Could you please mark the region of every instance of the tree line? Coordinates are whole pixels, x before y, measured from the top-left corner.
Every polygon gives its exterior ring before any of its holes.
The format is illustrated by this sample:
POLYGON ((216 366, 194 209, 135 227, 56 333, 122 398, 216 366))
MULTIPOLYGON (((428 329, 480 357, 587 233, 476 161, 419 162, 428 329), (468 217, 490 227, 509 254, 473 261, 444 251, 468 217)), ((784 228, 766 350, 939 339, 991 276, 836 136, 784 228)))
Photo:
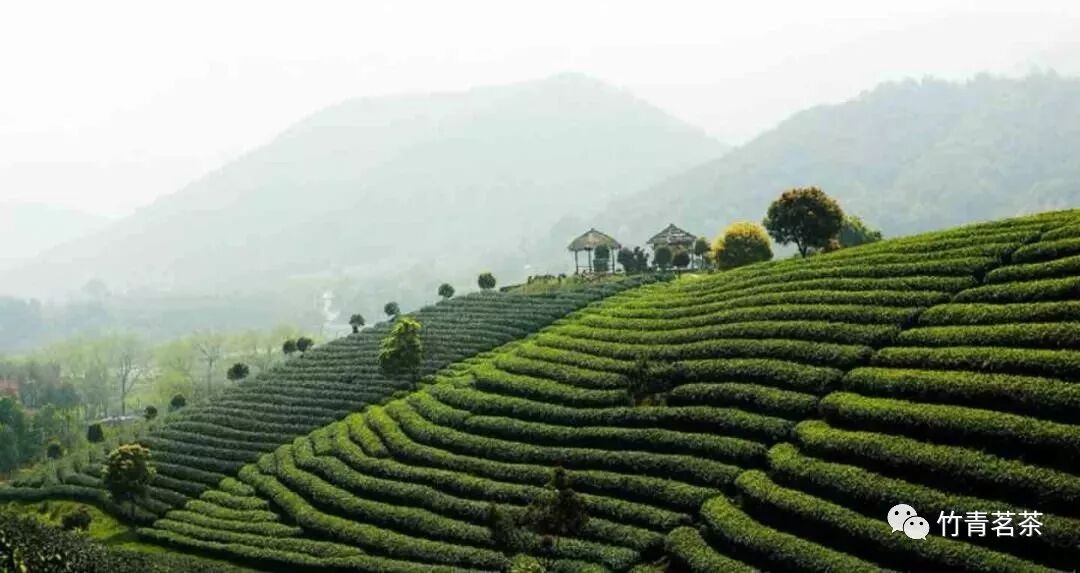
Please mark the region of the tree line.
POLYGON ((189 400, 210 399, 225 389, 286 359, 288 353, 282 351, 282 340, 300 341, 304 351, 316 342, 300 335, 296 327, 282 326, 269 331, 220 332, 202 331, 156 345, 129 333, 115 333, 94 337, 79 337, 53 344, 23 356, 0 358, 0 474, 6 474, 23 465, 45 458, 58 457, 65 451, 93 438, 103 430, 94 423, 106 419, 155 418, 159 411, 173 411, 186 405, 189 400))

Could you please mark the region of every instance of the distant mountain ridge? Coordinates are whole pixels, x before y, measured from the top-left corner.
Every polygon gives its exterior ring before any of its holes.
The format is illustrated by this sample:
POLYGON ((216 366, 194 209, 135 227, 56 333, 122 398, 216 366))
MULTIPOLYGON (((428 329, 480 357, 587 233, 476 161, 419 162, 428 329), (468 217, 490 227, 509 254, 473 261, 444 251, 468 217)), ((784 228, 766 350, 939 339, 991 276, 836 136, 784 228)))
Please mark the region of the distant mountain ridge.
POLYGON ((71 209, 67 209, 39 203, 0 201, 0 268, 14 264, 18 261, 34 256, 45 250, 70 240, 78 238, 107 225, 111 221, 106 217, 71 209))
POLYGON ((980 76, 963 84, 932 80, 887 83, 842 104, 819 106, 796 114, 772 130, 719 158, 703 163, 629 198, 620 199, 604 210, 603 224, 623 242, 640 242, 672 220, 688 230, 712 237, 738 218, 760 221, 769 203, 786 188, 815 185, 840 200, 843 207, 893 237, 973 222, 1056 209, 1080 206, 1080 160, 1074 151, 1080 147, 1080 80, 1049 73, 1014 79, 980 76))
POLYGON ((356 99, 325 109, 288 128, 275 140, 90 237, 56 248, 3 279, 5 292, 29 295, 70 291, 91 278, 101 278, 114 290, 146 287, 163 290, 227 291, 268 285, 285 277, 350 272, 360 280, 385 282, 382 277, 421 266, 436 280, 435 273, 475 276, 475 266, 514 250, 531 233, 545 233, 565 212, 590 212, 613 200, 721 153, 726 148, 703 133, 617 88, 578 74, 563 74, 539 81, 444 94, 356 99))

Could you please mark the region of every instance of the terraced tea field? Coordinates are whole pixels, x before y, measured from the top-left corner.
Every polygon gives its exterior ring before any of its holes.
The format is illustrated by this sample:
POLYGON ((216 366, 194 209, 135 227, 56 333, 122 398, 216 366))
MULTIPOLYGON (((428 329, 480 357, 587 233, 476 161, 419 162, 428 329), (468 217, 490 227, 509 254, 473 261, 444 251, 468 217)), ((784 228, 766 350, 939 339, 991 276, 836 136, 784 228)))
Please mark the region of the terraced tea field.
MULTIPOLYGON (((580 534, 546 549, 533 537, 530 553, 552 557, 556 571, 625 571, 666 558, 673 571, 1045 571, 1080 564, 1080 296, 1080 213, 1064 211, 872 244, 802 261, 790 260, 626 290, 525 337, 508 333, 501 348, 444 369, 424 388, 377 406, 373 396, 350 401, 301 425, 270 416, 245 431, 260 432, 262 454, 208 468, 164 453, 165 464, 206 473, 186 495, 195 498, 140 531, 147 538, 289 570, 302 567, 381 572, 500 570, 509 560, 487 525, 491 503, 519 515, 549 480, 554 466, 564 467, 591 517, 580 534), (938 511, 1043 512, 1041 536, 946 538, 936 532, 938 511), (921 542, 892 531, 884 516, 897 503, 909 503, 931 522, 933 534, 921 542)), ((477 332, 471 327, 446 341, 471 339, 477 332)), ((235 411, 213 410, 219 423, 235 411)))
MULTIPOLYGON (((710 559, 722 554, 735 555, 756 567, 803 570, 878 570, 882 566, 901 570, 1012 571, 1075 567, 1080 561, 1080 484, 1076 455, 1080 450, 1080 385, 1080 355, 1078 351, 1080 278, 1074 270, 1080 246, 1075 218, 1044 218, 973 229, 966 235, 983 247, 1020 240, 1005 264, 988 270, 980 284, 957 292, 947 303, 934 305, 862 365, 849 371, 819 403, 820 419, 800 421, 788 440, 769 449, 766 467, 739 475, 734 485, 741 507, 724 498, 713 499, 701 510, 710 538, 709 545, 685 530, 675 539, 688 556, 710 559), (1039 510, 1042 535, 951 539, 933 535, 921 544, 892 533, 880 518, 889 507, 904 501, 932 520, 942 512, 1039 510)), ((902 249, 918 253, 922 240, 908 240, 902 249)))
MULTIPOLYGON (((260 456, 280 445, 410 387, 406 381, 385 379, 379 370, 376 354, 379 342, 389 329, 388 322, 321 346, 229 391, 211 402, 191 406, 171 416, 160 429, 139 440, 151 448, 157 472, 146 499, 140 501, 137 514, 146 524, 197 497, 260 456)), ((422 371, 429 374, 440 368, 527 335, 573 311, 620 290, 639 285, 646 279, 632 278, 546 294, 476 294, 453 299, 422 309, 412 315, 424 324, 425 363, 422 371)), ((54 472, 40 472, 14 484, 18 487, 0 489, 0 499, 42 499, 53 497, 89 500, 119 512, 109 501, 99 481, 108 446, 81 455, 67 457, 54 472)))

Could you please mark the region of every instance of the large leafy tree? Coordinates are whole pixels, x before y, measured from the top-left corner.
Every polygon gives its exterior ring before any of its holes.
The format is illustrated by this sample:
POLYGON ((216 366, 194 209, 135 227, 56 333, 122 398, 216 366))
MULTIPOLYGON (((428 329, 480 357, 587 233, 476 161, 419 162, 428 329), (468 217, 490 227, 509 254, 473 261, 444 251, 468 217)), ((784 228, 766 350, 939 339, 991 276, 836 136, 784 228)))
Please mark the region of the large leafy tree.
POLYGON ((455 293, 455 289, 448 283, 443 283, 438 289, 438 296, 444 299, 448 299, 453 297, 455 293))
POLYGON ((147 487, 156 473, 150 462, 150 450, 140 444, 135 443, 121 445, 110 453, 106 462, 102 477, 103 484, 117 503, 129 502, 129 512, 134 513, 134 501, 145 494, 147 487))
POLYGON ((478 285, 483 291, 488 291, 496 287, 496 279, 494 275, 490 272, 482 272, 478 277, 478 285))
POLYGON ((838 203, 816 187, 790 189, 784 192, 768 209, 763 225, 777 242, 783 244, 795 244, 801 256, 805 257, 814 250, 826 248, 831 240, 835 239, 841 230, 844 214, 838 203))
POLYGON ((349 324, 352 328, 352 331, 354 334, 359 332, 359 329, 365 325, 365 321, 364 317, 360 314, 354 314, 350 317, 349 324))
POLYGON ((392 378, 405 378, 415 383, 418 377, 423 358, 423 346, 421 338, 422 325, 413 318, 405 317, 396 322, 388 335, 381 341, 378 356, 381 371, 385 375, 392 378))
POLYGON ((773 256, 770 239, 764 228, 754 223, 744 221, 740 221, 729 226, 722 235, 717 238, 713 246, 713 258, 720 269, 729 269, 757 262, 771 260, 773 256))
POLYGON ((282 345, 282 351, 286 356, 290 356, 297 351, 297 341, 293 339, 290 339, 285 341, 282 345))
POLYGON ((296 348, 301 354, 305 354, 314 344, 314 340, 308 337, 299 337, 296 342, 296 348))
POLYGON ((853 215, 847 215, 844 218, 838 239, 839 243, 842 247, 850 247, 879 241, 883 238, 881 231, 872 229, 865 224, 860 217, 853 215))

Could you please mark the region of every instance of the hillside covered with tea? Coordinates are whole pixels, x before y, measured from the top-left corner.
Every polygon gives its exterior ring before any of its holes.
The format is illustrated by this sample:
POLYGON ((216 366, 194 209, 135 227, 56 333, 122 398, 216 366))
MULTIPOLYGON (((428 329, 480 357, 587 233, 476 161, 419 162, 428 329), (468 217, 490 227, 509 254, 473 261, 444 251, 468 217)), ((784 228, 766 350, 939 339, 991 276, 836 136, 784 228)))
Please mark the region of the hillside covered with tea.
MULTIPOLYGON (((139 530, 143 538, 175 548, 210 553, 262 568, 413 572, 502 570, 530 555, 553 571, 875 571, 879 570, 1048 571, 1080 562, 1080 389, 1080 213, 1069 210, 880 242, 804 259, 790 259, 622 290, 595 304, 551 308, 550 318, 470 346, 484 328, 466 323, 431 340, 460 350, 426 366, 439 371, 415 391, 377 385, 379 395, 323 404, 335 392, 367 388, 365 348, 353 337, 312 352, 300 365, 260 382, 265 389, 314 386, 306 406, 290 393, 277 404, 264 393, 238 392, 236 400, 267 413, 249 417, 233 406, 207 407, 176 418, 147 441, 169 479, 153 485, 180 495, 148 510, 157 518, 139 530), (932 523, 939 511, 1038 511, 1043 526, 1038 536, 911 539, 892 531, 884 516, 897 503, 911 504, 932 523), (548 501, 564 496, 575 500, 576 517, 551 527, 518 527, 548 501), (223 429, 227 418, 252 427, 223 429), (323 370, 337 383, 316 382, 323 370)), ((27 483, 3 496, 66 494, 27 483)), ((488 313, 487 325, 504 324, 521 306, 488 313)))

